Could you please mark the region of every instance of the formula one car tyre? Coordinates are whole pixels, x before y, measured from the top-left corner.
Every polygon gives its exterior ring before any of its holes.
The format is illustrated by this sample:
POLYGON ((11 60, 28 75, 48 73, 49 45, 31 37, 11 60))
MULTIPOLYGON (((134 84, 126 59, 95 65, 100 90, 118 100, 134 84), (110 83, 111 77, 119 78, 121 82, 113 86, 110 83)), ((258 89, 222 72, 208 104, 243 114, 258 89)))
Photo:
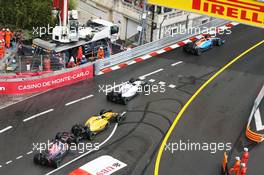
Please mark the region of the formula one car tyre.
POLYGON ((44 159, 43 154, 39 153, 38 153, 34 155, 34 160, 33 158, 34 162, 34 163, 42 165, 45 165, 46 161, 44 159))
POLYGON ((220 39, 218 40, 217 41, 217 46, 219 46, 223 45, 223 41, 220 39))
POLYGON ((190 51, 191 53, 191 48, 190 43, 187 43, 184 47, 183 45, 183 49, 184 51, 189 53, 190 51))
POLYGON ((58 168, 60 163, 60 161, 59 160, 55 160, 51 162, 51 166, 55 168, 58 168))
POLYGON ((81 137, 82 133, 82 128, 81 127, 83 126, 81 126, 77 124, 73 126, 71 130, 72 133, 77 137, 81 137))
POLYGON ((124 97, 123 100, 123 104, 126 105, 127 105, 128 101, 128 98, 124 97))
POLYGON ((199 48, 197 48, 196 51, 196 55, 200 56, 202 53, 201 49, 199 48))
POLYGON ((116 122, 119 123, 120 123, 125 120, 126 116, 125 114, 123 115, 118 114, 116 118, 116 122))
POLYGON ((91 141, 95 139, 96 134, 92 132, 89 132, 88 130, 87 135, 88 139, 91 141))
POLYGON ((99 114, 100 115, 102 115, 108 112, 112 112, 112 110, 108 110, 102 109, 99 114))
POLYGON ((78 145, 81 139, 81 137, 76 137, 74 141, 75 144, 78 145))

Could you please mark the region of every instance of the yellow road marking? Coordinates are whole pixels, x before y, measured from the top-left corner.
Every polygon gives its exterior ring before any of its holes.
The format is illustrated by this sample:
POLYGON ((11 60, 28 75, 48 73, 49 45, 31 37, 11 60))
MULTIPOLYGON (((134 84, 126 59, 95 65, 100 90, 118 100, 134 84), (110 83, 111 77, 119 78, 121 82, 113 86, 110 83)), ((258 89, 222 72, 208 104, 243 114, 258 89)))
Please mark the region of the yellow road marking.
POLYGON ((223 67, 205 82, 192 96, 187 102, 178 114, 172 124, 164 138, 159 149, 155 164, 154 175, 158 175, 159 174, 159 170, 161 158, 166 144, 172 132, 177 124, 179 120, 182 116, 183 114, 189 106, 201 92, 203 90, 207 87, 208 83, 209 84, 215 79, 224 71, 245 55, 252 51, 253 50, 257 47, 264 43, 264 40, 263 40, 242 53, 227 64, 223 67))

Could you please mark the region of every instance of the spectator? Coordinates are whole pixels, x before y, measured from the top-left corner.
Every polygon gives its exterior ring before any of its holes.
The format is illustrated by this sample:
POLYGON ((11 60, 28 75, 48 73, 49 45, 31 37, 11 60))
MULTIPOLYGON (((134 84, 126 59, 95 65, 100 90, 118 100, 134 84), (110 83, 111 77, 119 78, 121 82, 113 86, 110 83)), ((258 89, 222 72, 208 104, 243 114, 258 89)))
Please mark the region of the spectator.
POLYGON ((126 51, 132 50, 132 46, 128 46, 126 50, 128 50, 126 51))
POLYGON ((99 47, 97 55, 98 60, 99 59, 104 59, 105 55, 103 47, 101 47, 103 46, 99 47))
POLYGON ((81 65, 87 63, 87 60, 84 54, 81 60, 81 65))
POLYGON ((77 58, 76 56, 77 60, 77 65, 80 65, 82 57, 83 57, 83 52, 82 47, 81 45, 78 49, 77 54, 77 58))
POLYGON ((15 40, 18 44, 22 44, 23 37, 23 33, 22 30, 17 30, 19 31, 15 32, 15 40))
POLYGON ((10 48, 11 44, 11 38, 13 37, 13 33, 7 28, 5 35, 6 47, 9 48, 10 48))
POLYGON ((70 59, 70 61, 68 63, 67 68, 72 68, 76 66, 75 61, 74 63, 74 59, 73 55, 70 59))
POLYGON ((4 54, 5 50, 4 52, 5 48, 3 46, 2 40, 0 40, 0 59, 4 58, 4 54))
POLYGON ((29 71, 31 70, 31 65, 29 61, 27 61, 26 64, 26 70, 29 71))
POLYGON ((59 59, 59 69, 65 68, 64 67, 65 63, 63 58, 60 56, 59 59))
POLYGON ((127 48, 125 46, 125 42, 122 41, 121 46, 120 44, 120 49, 121 51, 125 51, 127 48))

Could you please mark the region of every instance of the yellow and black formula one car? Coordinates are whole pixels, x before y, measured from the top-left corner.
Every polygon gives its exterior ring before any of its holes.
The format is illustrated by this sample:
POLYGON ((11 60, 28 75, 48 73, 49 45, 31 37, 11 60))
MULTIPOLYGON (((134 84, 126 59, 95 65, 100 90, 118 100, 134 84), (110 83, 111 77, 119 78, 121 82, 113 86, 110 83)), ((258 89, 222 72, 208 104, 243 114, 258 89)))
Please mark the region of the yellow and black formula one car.
POLYGON ((108 128, 110 124, 114 122, 119 123, 125 120, 126 116, 126 112, 120 113, 112 112, 112 110, 100 110, 102 111, 98 114, 100 115, 95 115, 91 117, 86 121, 85 125, 79 124, 74 125, 71 130, 71 132, 77 137, 81 137, 79 138, 93 140, 97 134, 103 131, 108 128))

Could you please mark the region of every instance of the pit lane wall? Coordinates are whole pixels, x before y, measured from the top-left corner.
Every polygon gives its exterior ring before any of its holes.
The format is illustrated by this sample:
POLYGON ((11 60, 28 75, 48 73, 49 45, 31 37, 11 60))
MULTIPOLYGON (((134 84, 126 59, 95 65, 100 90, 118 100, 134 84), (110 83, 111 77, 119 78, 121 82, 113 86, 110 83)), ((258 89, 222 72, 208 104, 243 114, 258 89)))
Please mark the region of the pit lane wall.
POLYGON ((94 76, 93 64, 87 64, 77 67, 65 70, 53 72, 52 73, 34 77, 26 78, 4 79, 0 77, 0 94, 25 94, 41 92, 49 90, 58 88, 64 86, 73 84, 83 80, 93 78, 94 76))

